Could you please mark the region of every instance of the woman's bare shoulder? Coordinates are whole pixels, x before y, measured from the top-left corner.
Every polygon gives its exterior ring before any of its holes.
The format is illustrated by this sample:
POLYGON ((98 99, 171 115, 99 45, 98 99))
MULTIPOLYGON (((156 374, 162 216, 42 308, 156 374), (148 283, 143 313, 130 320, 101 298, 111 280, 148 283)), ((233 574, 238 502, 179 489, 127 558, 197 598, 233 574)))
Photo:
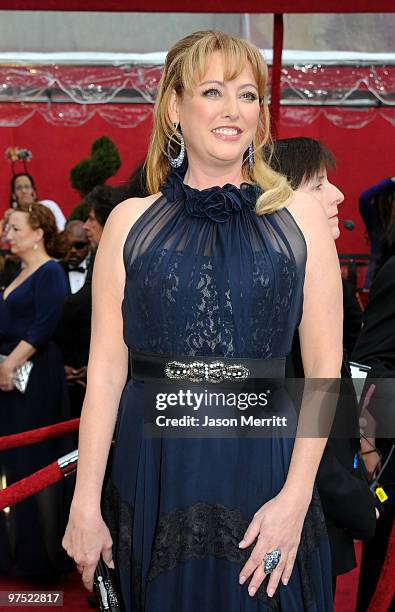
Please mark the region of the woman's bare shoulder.
POLYGON ((109 217, 115 225, 124 223, 127 219, 134 221, 150 207, 161 195, 159 192, 142 198, 130 198, 125 200, 116 206, 109 217))
POLYGON ((139 218, 162 194, 158 193, 141 198, 130 198, 122 202, 115 207, 108 218, 105 228, 107 234, 115 235, 120 238, 125 238, 132 226, 139 218))

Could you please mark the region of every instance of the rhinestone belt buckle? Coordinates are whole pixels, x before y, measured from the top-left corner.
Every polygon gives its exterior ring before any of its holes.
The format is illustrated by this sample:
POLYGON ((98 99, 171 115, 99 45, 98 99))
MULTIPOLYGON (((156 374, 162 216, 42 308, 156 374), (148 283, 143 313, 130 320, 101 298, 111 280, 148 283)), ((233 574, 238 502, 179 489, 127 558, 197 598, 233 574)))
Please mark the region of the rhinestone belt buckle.
POLYGON ((213 362, 208 364, 203 362, 197 361, 186 363, 175 361, 171 361, 166 364, 164 372, 167 377, 173 379, 187 379, 193 382, 201 382, 206 381, 212 383, 219 383, 225 380, 233 382, 237 382, 245 380, 250 374, 249 369, 240 364, 227 365, 220 361, 213 362))

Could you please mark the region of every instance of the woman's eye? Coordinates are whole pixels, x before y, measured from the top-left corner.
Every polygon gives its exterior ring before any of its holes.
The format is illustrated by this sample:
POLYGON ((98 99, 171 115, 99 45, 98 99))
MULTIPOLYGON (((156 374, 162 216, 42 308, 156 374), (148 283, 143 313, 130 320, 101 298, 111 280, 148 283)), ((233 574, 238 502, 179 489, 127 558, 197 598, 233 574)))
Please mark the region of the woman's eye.
POLYGON ((317 186, 316 184, 315 190, 320 191, 323 186, 322 184, 318 184, 317 186))
POLYGON ((254 101, 258 99, 258 97, 256 93, 251 91, 246 91, 241 94, 241 97, 250 101, 254 101))
POLYGON ((203 94, 204 96, 211 97, 216 97, 220 96, 220 92, 218 89, 214 88, 210 88, 210 89, 204 91, 203 94))

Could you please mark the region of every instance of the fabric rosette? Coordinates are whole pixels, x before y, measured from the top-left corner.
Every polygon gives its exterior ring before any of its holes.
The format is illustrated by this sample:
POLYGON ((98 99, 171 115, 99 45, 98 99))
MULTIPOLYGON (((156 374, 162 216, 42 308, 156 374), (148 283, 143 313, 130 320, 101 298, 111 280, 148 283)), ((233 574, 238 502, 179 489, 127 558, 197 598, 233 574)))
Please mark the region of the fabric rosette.
POLYGON ((245 205, 251 208, 255 208, 256 200, 262 191, 256 185, 243 182, 239 188, 231 184, 227 184, 222 187, 217 186, 202 190, 195 189, 183 183, 183 177, 176 172, 172 172, 167 178, 165 183, 162 189, 162 193, 170 200, 184 200, 186 209, 191 216, 203 218, 206 217, 214 222, 223 223, 227 222, 233 213, 239 213, 245 205))

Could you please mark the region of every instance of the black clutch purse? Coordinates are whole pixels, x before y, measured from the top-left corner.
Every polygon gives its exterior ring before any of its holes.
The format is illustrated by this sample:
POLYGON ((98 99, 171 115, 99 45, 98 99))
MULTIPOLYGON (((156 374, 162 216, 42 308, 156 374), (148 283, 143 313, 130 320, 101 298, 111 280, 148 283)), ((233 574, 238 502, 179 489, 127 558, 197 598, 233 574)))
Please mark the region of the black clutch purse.
POLYGON ((124 612, 114 569, 108 567, 101 557, 95 571, 93 584, 95 593, 99 604, 99 608, 101 612, 124 612))

